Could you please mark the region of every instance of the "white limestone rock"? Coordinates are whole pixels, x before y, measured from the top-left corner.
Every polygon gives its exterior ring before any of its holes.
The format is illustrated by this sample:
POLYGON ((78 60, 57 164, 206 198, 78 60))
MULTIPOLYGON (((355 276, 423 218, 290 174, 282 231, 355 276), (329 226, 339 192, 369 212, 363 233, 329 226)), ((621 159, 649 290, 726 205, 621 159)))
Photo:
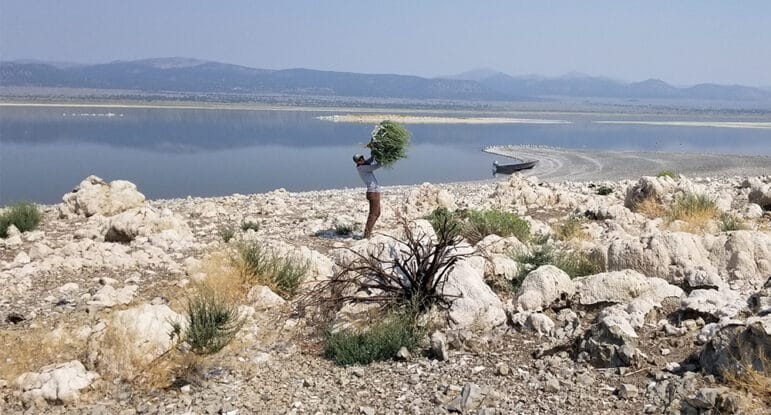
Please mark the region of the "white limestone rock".
POLYGON ((159 211, 149 206, 145 206, 124 212, 111 218, 104 233, 104 241, 127 243, 141 236, 149 238, 153 245, 160 245, 165 247, 169 245, 188 246, 192 238, 192 234, 186 222, 180 217, 167 209, 159 211))
POLYGON ((99 307, 112 307, 116 305, 125 305, 130 303, 133 299, 134 295, 138 288, 136 285, 127 285, 119 289, 115 289, 112 285, 105 285, 94 294, 88 304, 99 307))
POLYGON ((133 183, 122 180, 116 180, 109 183, 98 177, 92 175, 83 180, 73 191, 63 196, 63 203, 59 206, 60 216, 65 218, 77 216, 89 217, 95 215, 111 216, 143 205, 145 200, 144 195, 138 191, 133 183))
POLYGON ((672 285, 659 278, 649 278, 633 270, 625 270, 602 273, 573 279, 576 289, 576 294, 579 304, 586 305, 601 303, 629 303, 638 298, 644 298, 659 306, 663 298, 672 297, 681 298, 684 294, 679 287, 672 285))
POLYGON ((144 304, 137 307, 115 312, 104 330, 92 335, 89 341, 89 360, 102 374, 109 373, 127 380, 133 379, 137 376, 154 361, 173 347, 175 343, 175 324, 183 332, 186 325, 185 319, 165 305, 156 305, 144 304))
POLYGON ((506 323, 506 314, 501 301, 484 281, 483 272, 484 260, 479 261, 481 265, 474 264, 473 259, 465 259, 457 262, 452 271, 448 274, 443 293, 451 299, 456 296, 449 311, 449 315, 452 327, 456 329, 468 329, 473 328, 486 331, 506 323))
POLYGON ((546 308, 556 301, 562 298, 568 298, 575 294, 575 287, 573 282, 565 272, 558 268, 552 265, 544 265, 529 273, 524 279, 518 292, 517 305, 520 310, 529 311, 538 311, 546 308))
POLYGON ((737 292, 725 287, 719 290, 711 289, 701 289, 693 290, 681 303, 681 309, 688 311, 695 312, 703 315, 710 316, 715 319, 728 318, 732 318, 748 308, 747 299, 737 292))
POLYGON ((80 391, 90 386, 93 381, 99 378, 99 374, 87 370, 80 361, 74 360, 69 362, 42 367, 38 372, 28 372, 21 375, 15 380, 16 387, 22 392, 21 397, 22 401, 29 403, 37 402, 42 400, 52 403, 58 403, 71 404, 77 402, 80 396, 80 391))
POLYGON ((265 286, 258 285, 251 288, 247 295, 247 299, 250 303, 256 309, 264 310, 282 306, 286 304, 286 300, 265 286))

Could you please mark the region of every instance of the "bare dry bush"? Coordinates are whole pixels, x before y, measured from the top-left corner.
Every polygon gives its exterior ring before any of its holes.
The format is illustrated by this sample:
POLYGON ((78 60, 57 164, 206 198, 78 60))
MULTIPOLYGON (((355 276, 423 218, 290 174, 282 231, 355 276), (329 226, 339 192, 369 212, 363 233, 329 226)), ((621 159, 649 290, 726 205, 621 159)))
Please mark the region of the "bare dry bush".
POLYGON ((26 372, 34 371, 44 366, 65 361, 81 359, 80 355, 85 348, 85 341, 72 336, 63 328, 52 331, 48 328, 41 328, 37 329, 0 329, 0 379, 12 382, 20 375, 26 372))
POLYGON ((457 252, 456 247, 462 239, 457 230, 458 225, 447 218, 441 218, 438 223, 435 240, 422 232, 414 230, 404 218, 400 221, 404 236, 401 240, 394 238, 394 245, 380 245, 373 251, 363 253, 351 250, 354 260, 347 264, 329 280, 319 285, 303 299, 307 304, 317 305, 321 303, 332 305, 331 309, 337 309, 347 303, 366 303, 382 305, 386 309, 396 306, 411 306, 422 312, 434 305, 447 308, 453 300, 443 293, 444 286, 449 274, 458 260, 468 255, 457 252), (397 252, 386 252, 394 248, 397 252), (363 291, 369 295, 359 295, 363 291))
POLYGON ((747 394, 742 401, 743 409, 748 413, 767 413, 766 410, 771 407, 771 377, 767 374, 771 373, 771 361, 769 361, 769 355, 764 353, 757 353, 754 359, 741 361, 736 371, 728 371, 722 374, 724 381, 733 388, 741 390, 747 394))

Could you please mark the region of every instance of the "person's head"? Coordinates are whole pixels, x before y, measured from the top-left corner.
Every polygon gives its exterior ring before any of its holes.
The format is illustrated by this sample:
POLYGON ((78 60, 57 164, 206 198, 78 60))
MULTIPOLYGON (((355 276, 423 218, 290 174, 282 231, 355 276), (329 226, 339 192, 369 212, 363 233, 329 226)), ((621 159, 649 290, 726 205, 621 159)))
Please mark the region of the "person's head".
POLYGON ((358 165, 362 164, 365 162, 365 158, 363 155, 359 154, 355 154, 353 157, 353 161, 358 165))

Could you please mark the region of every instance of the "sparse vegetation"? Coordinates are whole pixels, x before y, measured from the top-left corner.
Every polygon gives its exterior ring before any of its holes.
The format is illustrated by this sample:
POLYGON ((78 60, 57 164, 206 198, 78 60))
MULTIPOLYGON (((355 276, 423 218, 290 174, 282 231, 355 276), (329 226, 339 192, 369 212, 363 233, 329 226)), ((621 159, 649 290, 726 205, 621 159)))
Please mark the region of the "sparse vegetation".
POLYGON ((443 208, 438 208, 425 218, 432 223, 436 231, 438 222, 445 221, 454 225, 457 232, 474 245, 487 236, 493 234, 503 237, 514 236, 521 241, 527 241, 530 237, 530 226, 528 222, 513 213, 499 210, 466 210, 454 212, 450 212, 443 208))
POLYGON ((400 310, 390 314, 365 331, 345 330, 333 333, 327 332, 326 339, 325 356, 339 365, 368 364, 372 362, 393 359, 402 346, 408 349, 415 349, 423 335, 422 331, 416 326, 414 315, 408 311, 400 310))
POLYGON ((680 220, 686 222, 691 228, 698 229, 702 228, 709 221, 718 217, 718 210, 715 201, 707 195, 688 193, 676 199, 672 206, 669 216, 669 221, 680 220))
POLYGON ((235 235, 235 229, 231 226, 223 226, 218 229, 218 234, 222 239, 225 243, 231 242, 230 241, 235 235))
POLYGON ((602 266, 599 264, 585 252, 581 251, 570 251, 558 250, 550 245, 542 245, 533 250, 531 253, 517 256, 514 259, 523 265, 519 275, 514 280, 514 290, 518 289, 521 282, 528 273, 537 268, 544 265, 553 265, 567 273, 571 278, 593 274, 602 272, 602 266))
POLYGON ((25 202, 20 202, 8 207, 0 216, 0 237, 5 238, 8 236, 7 232, 10 225, 14 225, 20 232, 24 232, 34 230, 39 224, 41 220, 41 215, 36 204, 25 202))
POLYGON ((656 177, 662 178, 660 177, 669 177, 674 179, 677 178, 677 174, 674 172, 670 170, 662 170, 662 171, 657 172, 656 177))
POLYGON ((251 221, 245 221, 241 223, 241 230, 245 232, 249 230, 253 230, 254 232, 258 231, 260 227, 258 223, 251 221))
POLYGON ((213 290, 202 287, 188 300, 185 312, 188 323, 185 339, 190 346, 192 351, 198 354, 212 354, 218 352, 230 342, 243 325, 243 320, 239 315, 237 305, 231 302, 225 297, 213 290))
POLYGON ((241 243, 238 249, 239 254, 237 261, 242 273, 244 282, 251 285, 258 284, 267 286, 284 298, 290 298, 294 296, 309 270, 309 263, 304 260, 285 255, 281 255, 255 241, 241 243))
POLYGON ((582 221, 578 216, 571 216, 555 227, 555 233, 558 238, 564 241, 574 239, 585 239, 589 236, 581 229, 582 221))
POLYGON ((720 231, 725 232, 740 230, 744 230, 748 228, 738 217, 728 213, 724 213, 720 215, 719 225, 720 223, 720 231))

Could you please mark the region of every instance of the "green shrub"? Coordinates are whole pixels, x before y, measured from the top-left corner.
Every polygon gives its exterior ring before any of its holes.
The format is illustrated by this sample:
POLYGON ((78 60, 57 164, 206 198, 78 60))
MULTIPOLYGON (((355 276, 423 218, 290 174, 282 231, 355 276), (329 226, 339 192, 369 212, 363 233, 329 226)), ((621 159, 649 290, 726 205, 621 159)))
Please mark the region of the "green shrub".
POLYGON ((36 204, 26 202, 20 202, 8 207, 6 211, 0 215, 0 237, 7 238, 7 231, 10 225, 14 225, 20 232, 24 232, 34 230, 39 224, 41 220, 41 215, 36 204))
POLYGON ((481 211, 471 210, 466 213, 466 222, 463 227, 463 235, 471 244, 475 244, 488 235, 494 234, 502 237, 515 236, 521 241, 527 241, 530 237, 530 226, 528 222, 511 212, 496 210, 487 210, 481 211))
POLYGON ((235 236, 235 229, 231 226, 223 226, 218 229, 218 234, 226 244, 227 243, 235 236))
POLYGON ((402 346, 414 350, 418 345, 423 334, 416 326, 412 313, 402 311, 391 314, 365 331, 346 330, 333 333, 328 332, 326 336, 325 356, 339 365, 368 364, 375 361, 381 361, 394 358, 402 346))
POLYGON ((188 324, 185 340, 191 347, 192 351, 198 354, 210 354, 218 352, 230 342, 243 325, 244 321, 239 316, 237 306, 231 303, 211 290, 203 289, 187 300, 186 316, 188 324))
POLYGON ((608 195, 613 193, 613 188, 606 186, 602 185, 604 186, 600 186, 596 191, 597 194, 603 196, 608 195))
POLYGON ((241 230, 245 232, 249 230, 252 230, 256 232, 259 230, 259 224, 255 222, 251 221, 245 221, 241 223, 241 230))
POLYGON ((744 230, 748 227, 737 217, 728 213, 723 213, 720 217, 720 230, 724 232, 739 230, 744 230))
POLYGON ((289 256, 282 256, 264 247, 259 241, 243 242, 238 249, 238 259, 244 278, 248 283, 265 285, 276 291, 279 295, 287 299, 293 297, 309 271, 310 265, 307 261, 289 256))
POLYGON ((656 177, 669 177, 675 179, 677 178, 677 174, 674 172, 670 170, 662 170, 657 173, 656 177))
POLYGON ((462 212, 452 212, 442 206, 432 211, 432 212, 424 218, 429 221, 436 232, 439 232, 441 226, 446 223, 449 226, 451 226, 456 234, 460 234, 463 226, 461 222, 463 214, 462 212))

